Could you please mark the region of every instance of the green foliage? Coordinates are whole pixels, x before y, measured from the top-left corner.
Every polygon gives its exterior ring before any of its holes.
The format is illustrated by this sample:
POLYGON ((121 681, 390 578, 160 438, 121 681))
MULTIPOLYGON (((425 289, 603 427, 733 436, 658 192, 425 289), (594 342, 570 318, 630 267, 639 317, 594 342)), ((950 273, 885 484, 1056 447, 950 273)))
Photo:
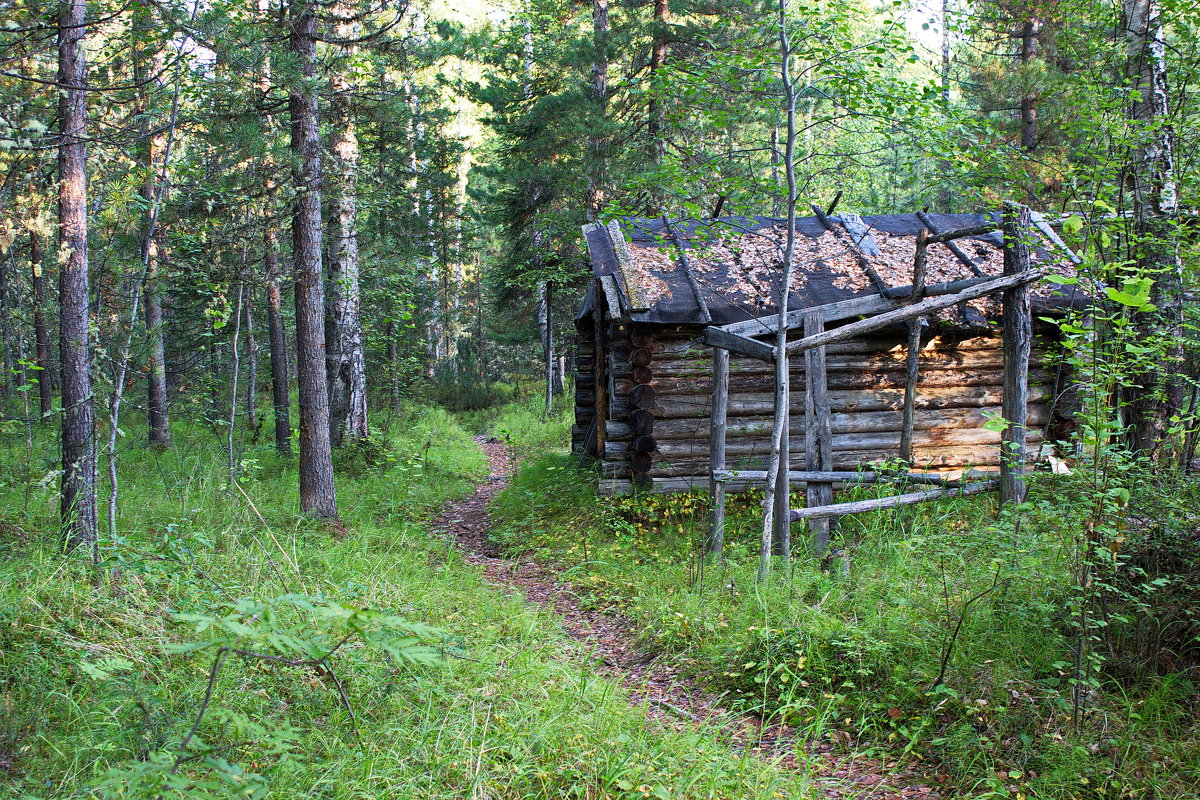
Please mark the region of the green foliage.
MULTIPOLYGON (((594 607, 616 610, 634 620, 644 649, 673 661, 746 710, 797 726, 809 737, 850 751, 877 748, 933 761, 954 777, 964 796, 1065 798, 1178 796, 1200 779, 1200 760, 1186 754, 1200 738, 1192 713, 1200 696, 1182 668, 1180 651, 1164 648, 1173 666, 1131 674, 1104 659, 1077 675, 1077 538, 1091 507, 1081 499, 1083 475, 1038 479, 1020 517, 1007 513, 997 520, 991 500, 974 498, 844 519, 831 557, 825 563, 801 557, 782 580, 764 585, 754 582, 756 524, 760 508, 753 496, 731 496, 726 564, 710 564, 699 552, 708 513, 703 493, 598 498, 571 456, 544 455, 526 462, 515 482, 496 499, 497 540, 512 550, 530 550, 563 566, 563 574, 594 607), (1071 722, 1077 688, 1085 691, 1087 710, 1076 727, 1071 722), (1146 708, 1158 722, 1145 725, 1146 708)), ((1136 643, 1167 620, 1175 633, 1190 642, 1183 562, 1168 582, 1137 578, 1131 554, 1112 578, 1133 582, 1120 592, 1093 589, 1107 613, 1087 634, 1105 633, 1093 649, 1136 656, 1136 643)), ((1163 483, 1142 482, 1145 512, 1171 495, 1163 483)), ((854 499, 884 490, 861 487, 851 490, 854 499)))
POLYGON ((535 609, 491 586, 423 521, 487 473, 482 453, 446 411, 414 407, 380 437, 390 442, 387 464, 337 478, 345 527, 329 530, 295 517, 295 467, 279 461, 267 443, 246 452, 261 467, 239 482, 259 514, 227 487, 219 444, 201 424, 175 424, 172 450, 122 462, 121 540, 104 542, 100 570, 60 556, 54 533, 57 511, 52 494, 12 479, 54 465, 50 437, 39 435, 28 461, 20 443, 6 441, 0 454, 4 514, 0 530, 0 796, 48 798, 416 796, 447 800, 482 792, 512 798, 724 798, 802 796, 807 780, 724 749, 716 731, 684 735, 656 729, 535 609))

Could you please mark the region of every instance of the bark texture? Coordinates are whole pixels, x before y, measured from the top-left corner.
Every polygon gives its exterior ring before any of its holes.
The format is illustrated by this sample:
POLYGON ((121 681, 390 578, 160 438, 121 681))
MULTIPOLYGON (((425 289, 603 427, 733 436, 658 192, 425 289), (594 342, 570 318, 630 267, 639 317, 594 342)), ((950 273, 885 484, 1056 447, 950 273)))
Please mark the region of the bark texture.
POLYGON ((324 299, 323 295, 321 190, 322 172, 316 83, 317 61, 316 50, 315 9, 310 3, 298 3, 291 8, 289 44, 299 66, 300 75, 290 83, 289 96, 294 187, 296 194, 293 221, 293 269, 295 280, 297 385, 299 402, 299 475, 301 511, 319 518, 337 518, 337 513, 329 425, 329 406, 325 370, 324 299))
MULTIPOLYGON (((333 156, 334 219, 328 292, 329 299, 326 362, 330 408, 330 434, 333 445, 340 445, 345 434, 354 439, 367 438, 368 432, 366 384, 361 311, 360 268, 359 262, 357 182, 359 147, 352 103, 352 85, 347 77, 347 64, 333 78, 331 151, 333 156)), ((355 36, 354 25, 338 24, 338 38, 349 39, 355 36)))
POLYGON ((30 260, 36 364, 39 368, 37 375, 39 394, 40 412, 43 417, 51 413, 53 408, 50 354, 50 337, 45 315, 46 287, 46 279, 44 269, 44 241, 41 233, 33 230, 30 234, 30 260))
POLYGON ((1166 44, 1159 0, 1126 0, 1123 8, 1128 46, 1130 80, 1137 90, 1130 112, 1137 139, 1130 158, 1129 175, 1135 214, 1133 254, 1140 274, 1154 279, 1150 300, 1156 310, 1137 313, 1135 321, 1140 336, 1161 350, 1161 368, 1152 368, 1137 376, 1125 394, 1130 447, 1136 451, 1153 455, 1165 440, 1170 418, 1183 406, 1183 384, 1174 376, 1183 358, 1183 275, 1177 226, 1178 205, 1173 132, 1169 123, 1169 91, 1167 79, 1166 44))
POLYGON ((90 373, 89 296, 86 138, 87 132, 85 28, 86 10, 85 0, 69 0, 62 4, 59 20, 58 82, 65 88, 60 91, 59 115, 61 134, 58 151, 60 243, 60 358, 62 378, 62 476, 61 511, 64 538, 69 547, 96 545, 97 535, 95 412, 90 373))

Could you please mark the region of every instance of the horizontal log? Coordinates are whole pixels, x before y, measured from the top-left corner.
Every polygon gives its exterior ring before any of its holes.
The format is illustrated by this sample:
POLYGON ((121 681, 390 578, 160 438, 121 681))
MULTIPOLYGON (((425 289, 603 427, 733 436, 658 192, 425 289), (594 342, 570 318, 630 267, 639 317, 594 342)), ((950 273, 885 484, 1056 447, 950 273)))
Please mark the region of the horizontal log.
MULTIPOLYGON (((966 387, 920 388, 915 402, 917 410, 962 408, 999 407, 1001 402, 1002 386, 966 387)), ((829 392, 831 412, 900 410, 903 404, 904 393, 902 388, 887 390, 838 390, 829 392)), ((690 396, 664 396, 657 399, 653 412, 657 420, 702 418, 710 415, 710 398, 706 395, 690 396)), ((728 416, 762 416, 774 414, 774 401, 772 393, 737 393, 729 395, 728 416)), ((802 412, 804 407, 803 392, 791 392, 790 407, 793 412, 802 412)), ((1042 401, 1051 394, 1047 387, 1031 387, 1030 401, 1042 401)))
MULTIPOLYGON (((943 484, 953 480, 942 475, 930 473, 920 473, 892 474, 867 471, 811 471, 789 470, 788 477, 789 483, 798 484, 819 483, 854 484, 867 484, 881 482, 898 482, 943 484)), ((768 472, 764 470, 712 470, 714 480, 724 482, 737 479, 762 482, 766 480, 768 472)))
MULTIPOLYGON (((952 387, 993 386, 1002 384, 1002 368, 987 368, 927 370, 921 377, 919 389, 952 387)), ((856 389, 873 390, 904 387, 906 375, 902 369, 875 372, 866 370, 850 371, 830 371, 827 381, 830 390, 856 389)), ((711 392, 711 377, 698 375, 656 377, 653 383, 655 391, 664 397, 703 394, 711 392)), ((774 376, 769 373, 736 373, 731 371, 729 389, 732 394, 747 392, 768 392, 774 389, 774 376)), ((1030 367, 1030 384, 1052 383, 1056 373, 1051 369, 1040 367, 1030 367)), ((802 393, 804 389, 803 370, 791 370, 792 391, 802 393)), ((631 392, 633 385, 631 381, 615 379, 614 388, 617 397, 631 392)), ((641 405, 635 402, 638 407, 652 408, 652 405, 641 405)))
MULTIPOLYGON (((998 433, 985 430, 960 429, 956 431, 915 431, 914 438, 915 465, 923 467, 928 463, 941 464, 935 460, 948 449, 967 447, 987 459, 977 463, 990 465, 999 462, 995 456, 1001 443, 998 433)), ((836 434, 832 437, 836 468, 856 469, 862 462, 884 460, 898 455, 900 431, 836 434), (839 453, 847 456, 839 461, 839 453)), ((728 468, 761 468, 762 464, 755 460, 766 456, 770 453, 769 437, 746 437, 727 441, 728 468)), ((676 462, 702 462, 708 456, 708 441, 699 439, 658 440, 658 454, 664 459, 676 462)), ((624 459, 627 443, 607 442, 605 458, 624 459)), ((790 439, 791 453, 800 455, 804 454, 804 436, 792 435, 790 439)), ((1040 432, 1029 430, 1030 443, 1041 440, 1040 432)), ((707 474, 707 468, 702 466, 698 471, 707 474)), ((797 469, 804 466, 797 460, 797 469)))
MULTIPOLYGON (((980 428, 988 422, 987 409, 975 408, 957 409, 925 409, 914 412, 913 430, 950 430, 966 428, 980 428)), ((831 414, 830 421, 832 433, 900 431, 902 423, 902 411, 887 410, 875 412, 840 412, 831 414)), ((710 420, 702 417, 692 419, 657 420, 655 426, 655 436, 661 440, 669 440, 695 438, 707 440, 710 435, 710 420)), ((730 414, 727 418, 726 439, 731 440, 746 436, 765 435, 771 430, 773 416, 737 416, 730 414)), ((1031 404, 1028 411, 1029 425, 1040 425, 1047 419, 1049 411, 1045 404, 1031 404)), ((803 434, 806 425, 803 417, 791 416, 789 430, 794 434, 803 434)), ((1000 409, 994 409, 993 417, 1000 409)))
MULTIPOLYGON (((991 277, 977 277, 942 283, 928 285, 922 288, 921 293, 922 297, 952 294, 965 290, 989 281, 991 277)), ((913 289, 912 285, 888 287, 881 293, 886 297, 893 299, 911 297, 913 289)))
POLYGON ((929 235, 925 240, 927 245, 951 241, 955 239, 982 236, 1000 231, 1000 225, 992 222, 970 227, 951 230, 929 235))
MULTIPOLYGON (((697 327, 692 334, 685 338, 659 342, 653 352, 655 363, 680 359, 711 361, 712 349, 702 342, 704 328, 697 327)), ((846 353, 866 353, 899 349, 902 353, 906 348, 906 340, 901 336, 876 333, 837 342, 827 346, 827 355, 846 353)), ((941 336, 932 336, 924 346, 928 349, 950 351, 960 351, 999 348, 1001 340, 998 335, 978 335, 970 338, 957 340, 941 336)), ((613 343, 612 352, 618 354, 624 353, 626 360, 633 347, 627 343, 613 343)), ((788 341, 800 341, 801 336, 797 334, 790 337, 788 341)))
POLYGON ((790 512, 793 521, 842 516, 904 506, 933 500, 972 495, 997 489, 999 485, 999 479, 967 484, 957 488, 935 489, 867 500, 833 504, 811 508, 795 509, 790 512))
MULTIPOLYGON (((1003 353, 998 347, 994 349, 964 351, 922 350, 920 354, 920 365, 922 370, 965 369, 1003 365, 1003 353)), ((891 351, 881 351, 869 354, 827 355, 827 372, 837 372, 903 368, 906 361, 906 354, 903 349, 898 348, 891 351)), ((694 360, 664 360, 654 363, 654 374, 655 378, 708 375, 711 371, 711 364, 694 360)), ((773 367, 763 362, 731 363, 731 374, 773 374, 773 367)), ((1044 352, 1031 353, 1031 363, 1044 363, 1049 360, 1049 355, 1044 352)), ((803 373, 803 364, 796 358, 791 368, 792 372, 803 373)))
MULTIPOLYGON (((786 314, 785 327, 792 331, 802 325, 805 316, 818 312, 822 313, 827 323, 850 318, 881 313, 895 308, 895 303, 878 295, 869 295, 828 304, 790 311, 786 314)), ((775 333, 778 329, 778 314, 773 314, 751 319, 717 326, 726 333, 746 337, 763 336, 775 333)))
POLYGON ((732 333, 717 327, 709 327, 705 332, 703 339, 704 343, 711 346, 728 350, 733 353, 768 361, 774 361, 774 349, 769 345, 754 339, 732 333))

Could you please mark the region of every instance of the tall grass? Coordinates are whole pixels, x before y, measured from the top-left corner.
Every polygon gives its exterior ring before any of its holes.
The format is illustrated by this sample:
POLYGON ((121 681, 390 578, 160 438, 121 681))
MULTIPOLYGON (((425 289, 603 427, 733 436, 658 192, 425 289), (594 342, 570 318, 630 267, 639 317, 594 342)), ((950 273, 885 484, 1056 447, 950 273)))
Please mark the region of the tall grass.
POLYGON ((449 542, 430 534, 427 523, 441 503, 463 494, 487 473, 484 457, 450 415, 435 409, 413 409, 388 434, 389 447, 339 457, 338 491, 344 527, 324 527, 298 517, 294 465, 279 459, 268 444, 248 447, 242 456, 241 491, 230 489, 218 433, 198 424, 176 424, 173 449, 162 454, 132 447, 123 454, 119 537, 103 541, 101 569, 58 551, 52 480, 39 485, 56 458, 49 435, 40 434, 31 453, 17 439, 0 457, 0 796, 30 798, 124 797, 421 798, 775 797, 805 795, 805 781, 723 748, 714 736, 691 736, 658 729, 609 681, 599 678, 547 614, 489 586, 449 542), (226 629, 245 648, 278 655, 332 641, 354 619, 387 613, 384 624, 417 631, 405 647, 428 647, 433 662, 405 662, 373 648, 368 630, 316 667, 232 655, 213 673, 214 649, 193 650, 226 629), (198 717, 212 675, 212 699, 187 750, 180 748, 198 717), (182 756, 174 777, 166 770, 182 756))
MULTIPOLYGON (((1123 683, 1110 674, 1077 686, 1073 660, 1079 634, 1073 619, 1077 534, 1087 526, 1070 480, 1040 479, 1019 516, 998 515, 993 498, 977 497, 846 518, 838 528, 832 556, 820 560, 803 555, 767 585, 755 582, 756 534, 761 495, 740 495, 731 500, 725 563, 713 564, 700 552, 707 523, 707 498, 703 493, 597 498, 593 475, 562 449, 562 426, 557 446, 527 459, 516 479, 495 501, 496 539, 513 551, 531 551, 559 565, 588 603, 619 610, 634 620, 645 651, 677 663, 744 709, 798 726, 804 735, 851 751, 876 749, 931 761, 952 776, 963 797, 1192 797, 1200 787, 1200 705, 1192 675, 1177 671, 1123 683), (1078 730, 1071 726, 1077 690, 1085 695, 1088 710, 1078 730)), ((1124 607, 1113 607, 1109 624, 1127 624, 1124 607)), ((849 493, 860 498, 885 489, 857 488, 849 493)), ((514 409, 508 425, 521 426, 514 409)))

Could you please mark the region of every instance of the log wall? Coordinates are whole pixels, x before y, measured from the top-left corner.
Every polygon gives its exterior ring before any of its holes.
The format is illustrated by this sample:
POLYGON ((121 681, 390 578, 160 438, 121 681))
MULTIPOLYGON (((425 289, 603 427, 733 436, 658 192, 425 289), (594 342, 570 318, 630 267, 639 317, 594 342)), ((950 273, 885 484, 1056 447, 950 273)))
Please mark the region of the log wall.
MULTIPOLYGON (((606 346, 613 390, 600 447, 588 447, 587 429, 595 423, 594 327, 580 325, 574 449, 598 457, 602 490, 623 491, 636 484, 664 490, 707 486, 712 349, 700 343, 701 326, 608 326, 606 346)), ((1000 434, 983 428, 989 417, 1000 413, 1004 364, 999 337, 978 337, 957 341, 934 337, 922 343, 913 428, 914 469, 955 472, 971 467, 998 467, 1000 434)), ((833 434, 833 470, 845 470, 899 455, 906 370, 906 343, 902 333, 837 343, 827 348, 827 370, 833 434)), ((772 417, 773 367, 766 362, 733 356, 730 360, 726 469, 763 469, 766 462, 772 417)), ((1028 412, 1031 452, 1037 453, 1041 430, 1049 418, 1054 369, 1036 343, 1031 361, 1028 412)), ((791 363, 790 469, 805 469, 804 359, 795 357, 791 363)))

